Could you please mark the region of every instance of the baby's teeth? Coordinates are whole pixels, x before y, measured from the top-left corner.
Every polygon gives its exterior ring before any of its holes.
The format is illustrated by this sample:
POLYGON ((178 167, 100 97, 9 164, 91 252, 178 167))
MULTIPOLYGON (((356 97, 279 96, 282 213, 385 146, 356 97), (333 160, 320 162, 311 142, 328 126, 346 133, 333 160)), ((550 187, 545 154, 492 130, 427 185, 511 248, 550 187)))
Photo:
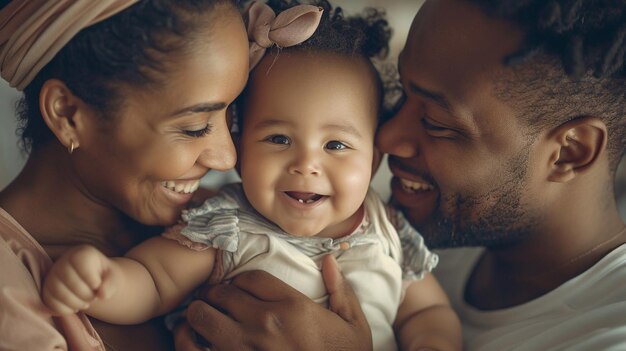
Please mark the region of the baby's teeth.
POLYGON ((300 203, 304 203, 304 200, 300 199, 298 199, 299 204, 300 203))

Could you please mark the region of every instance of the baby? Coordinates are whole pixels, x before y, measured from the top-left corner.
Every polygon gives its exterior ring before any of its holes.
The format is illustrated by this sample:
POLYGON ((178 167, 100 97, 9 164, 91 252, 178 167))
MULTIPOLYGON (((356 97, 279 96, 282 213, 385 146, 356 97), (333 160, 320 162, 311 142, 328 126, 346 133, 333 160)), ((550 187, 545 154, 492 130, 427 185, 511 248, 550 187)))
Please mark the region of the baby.
POLYGON ((418 325, 410 343, 411 349, 453 350, 460 347, 460 327, 456 324, 443 324, 439 314, 452 314, 446 298, 429 272, 437 264, 437 256, 427 250, 420 235, 408 225, 400 214, 390 210, 368 186, 377 163, 374 138, 382 103, 382 85, 370 58, 386 53, 389 31, 380 14, 372 11, 367 17, 344 18, 340 9, 332 10, 325 0, 320 6, 288 4, 281 0, 268 4, 254 2, 247 11, 247 22, 251 45, 251 76, 247 87, 237 103, 241 183, 229 185, 199 207, 186 211, 180 224, 132 249, 124 258, 108 258, 91 247, 81 247, 68 253, 57 261, 46 279, 43 292, 44 301, 57 313, 70 313, 79 309, 98 319, 117 324, 137 323, 171 311, 204 282, 215 283, 228 280, 242 272, 255 269, 268 271, 319 303, 326 303, 327 295, 320 270, 322 258, 327 255, 335 256, 344 275, 354 288, 371 328, 375 350, 397 350, 393 326, 418 325))

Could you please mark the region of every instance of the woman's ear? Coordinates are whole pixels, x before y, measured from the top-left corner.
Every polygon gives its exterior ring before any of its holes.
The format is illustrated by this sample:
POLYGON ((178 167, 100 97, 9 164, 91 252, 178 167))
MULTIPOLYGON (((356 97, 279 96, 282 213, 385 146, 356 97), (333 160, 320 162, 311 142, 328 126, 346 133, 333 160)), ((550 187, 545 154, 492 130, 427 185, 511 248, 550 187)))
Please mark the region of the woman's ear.
POLYGON ((606 151, 608 135, 606 124, 596 117, 581 117, 565 123, 559 126, 552 131, 549 136, 550 140, 554 146, 550 155, 550 168, 548 180, 555 182, 566 182, 575 178, 577 174, 583 173, 596 164, 600 155, 606 151))
POLYGON ((41 115, 44 121, 60 142, 71 152, 80 146, 81 140, 81 131, 83 126, 86 110, 86 106, 81 99, 74 95, 64 82, 57 79, 50 79, 43 84, 40 92, 39 99, 41 115))

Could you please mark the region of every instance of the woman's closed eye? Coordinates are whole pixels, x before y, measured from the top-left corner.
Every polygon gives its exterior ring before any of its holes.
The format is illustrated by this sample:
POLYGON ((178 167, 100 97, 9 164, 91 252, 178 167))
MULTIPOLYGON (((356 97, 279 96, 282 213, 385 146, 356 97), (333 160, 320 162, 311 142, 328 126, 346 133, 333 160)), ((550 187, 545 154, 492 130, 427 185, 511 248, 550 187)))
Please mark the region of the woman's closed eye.
POLYGON ((199 138, 204 136, 210 133, 212 129, 212 124, 208 123, 207 124, 204 128, 200 129, 183 130, 184 134, 190 137, 199 138))

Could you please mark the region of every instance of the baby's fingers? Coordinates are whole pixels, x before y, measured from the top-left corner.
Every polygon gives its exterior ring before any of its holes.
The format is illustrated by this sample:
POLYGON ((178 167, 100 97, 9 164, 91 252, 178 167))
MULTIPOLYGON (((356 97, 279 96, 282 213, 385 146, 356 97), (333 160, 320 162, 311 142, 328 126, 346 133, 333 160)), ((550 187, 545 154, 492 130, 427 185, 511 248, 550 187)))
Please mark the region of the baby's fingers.
POLYGON ((75 266, 71 266, 61 272, 57 273, 66 286, 78 297, 83 300, 89 302, 93 301, 96 297, 97 292, 103 282, 98 274, 86 274, 85 271, 75 266))
POLYGON ((113 296, 116 291, 115 285, 110 283, 109 275, 105 274, 102 276, 102 280, 100 286, 97 290, 96 292, 97 298, 104 300, 109 298, 113 296))
POLYGON ((72 272, 68 272, 67 282, 70 282, 70 279, 80 280, 84 286, 81 286, 81 288, 87 287, 92 292, 98 291, 103 283, 103 277, 105 274, 105 269, 107 258, 95 248, 87 246, 83 246, 78 249, 68 257, 68 268, 71 268, 72 272))
POLYGON ((84 300, 75 294, 65 285, 63 281, 56 279, 47 279, 44 286, 42 297, 44 303, 52 310, 54 314, 63 315, 71 314, 89 307, 89 301, 84 300))

